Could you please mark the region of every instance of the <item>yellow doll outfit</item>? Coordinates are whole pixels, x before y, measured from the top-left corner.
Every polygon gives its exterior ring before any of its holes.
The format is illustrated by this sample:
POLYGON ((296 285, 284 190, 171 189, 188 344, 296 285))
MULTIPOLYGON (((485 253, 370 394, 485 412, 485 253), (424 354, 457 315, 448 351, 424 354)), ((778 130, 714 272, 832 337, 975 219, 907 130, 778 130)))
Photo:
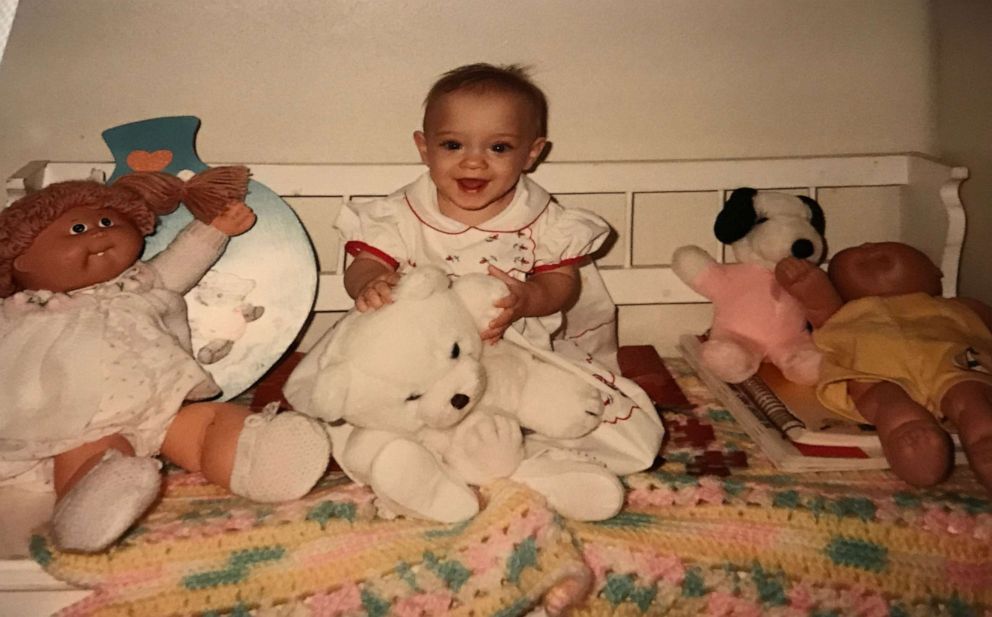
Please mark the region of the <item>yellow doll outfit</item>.
POLYGON ((922 293, 886 297, 872 296, 848 302, 814 333, 814 341, 825 354, 816 394, 823 404, 837 413, 861 422, 865 422, 848 393, 847 383, 852 380, 872 382, 885 381, 897 384, 916 402, 940 416, 940 401, 951 387, 963 381, 974 380, 992 385, 992 375, 982 363, 992 357, 992 333, 974 312, 959 302, 922 293))

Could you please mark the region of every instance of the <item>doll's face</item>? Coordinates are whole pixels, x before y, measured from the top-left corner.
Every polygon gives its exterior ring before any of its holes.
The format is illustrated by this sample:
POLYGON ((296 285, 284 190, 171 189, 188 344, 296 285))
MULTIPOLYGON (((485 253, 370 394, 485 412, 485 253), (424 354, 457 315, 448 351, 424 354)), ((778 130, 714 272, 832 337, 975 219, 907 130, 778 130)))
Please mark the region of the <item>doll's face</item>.
POLYGON ((831 259, 828 269, 829 277, 843 300, 847 301, 868 296, 891 296, 922 292, 938 297, 942 293, 941 272, 923 252, 904 244, 895 242, 868 243, 842 250, 831 259))
POLYGON ((127 217, 113 209, 100 207, 82 206, 68 210, 41 232, 28 249, 14 261, 14 280, 22 289, 45 290, 60 292, 71 291, 113 279, 136 262, 144 247, 144 238, 127 217))

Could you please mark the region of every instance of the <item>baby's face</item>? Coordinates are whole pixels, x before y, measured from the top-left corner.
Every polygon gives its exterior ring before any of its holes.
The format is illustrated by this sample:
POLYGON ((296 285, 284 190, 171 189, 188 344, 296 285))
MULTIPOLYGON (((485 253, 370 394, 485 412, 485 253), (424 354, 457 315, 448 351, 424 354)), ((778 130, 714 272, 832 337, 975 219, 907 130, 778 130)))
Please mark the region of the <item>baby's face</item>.
POLYGON ((113 279, 135 263, 144 248, 144 238, 127 217, 113 209, 99 207, 81 206, 66 211, 38 235, 26 252, 14 260, 14 279, 21 288, 62 292, 71 291, 113 279))
POLYGON ((425 121, 425 131, 415 133, 415 140, 423 162, 429 167, 431 176, 437 186, 439 206, 442 214, 466 224, 476 225, 492 218, 504 210, 512 200, 516 184, 521 174, 533 165, 544 146, 546 140, 537 136, 537 122, 527 104, 519 96, 489 92, 456 91, 445 95, 433 105, 425 121))

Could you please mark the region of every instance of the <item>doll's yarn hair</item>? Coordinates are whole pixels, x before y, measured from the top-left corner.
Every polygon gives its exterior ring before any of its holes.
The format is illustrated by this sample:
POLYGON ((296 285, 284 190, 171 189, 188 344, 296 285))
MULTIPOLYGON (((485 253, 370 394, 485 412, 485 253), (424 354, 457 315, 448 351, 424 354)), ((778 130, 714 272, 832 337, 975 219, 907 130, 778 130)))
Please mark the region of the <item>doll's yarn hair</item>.
POLYGON ((55 183, 21 198, 0 212, 0 298, 8 297, 18 290, 13 279, 13 261, 29 249, 37 236, 64 213, 76 207, 103 207, 112 209, 127 217, 139 232, 146 236, 154 232, 159 216, 173 212, 182 201, 197 219, 209 223, 231 203, 245 200, 249 171, 245 166, 213 167, 185 181, 175 176, 158 172, 137 172, 120 177, 114 184, 108 186, 92 180, 74 180, 55 183))

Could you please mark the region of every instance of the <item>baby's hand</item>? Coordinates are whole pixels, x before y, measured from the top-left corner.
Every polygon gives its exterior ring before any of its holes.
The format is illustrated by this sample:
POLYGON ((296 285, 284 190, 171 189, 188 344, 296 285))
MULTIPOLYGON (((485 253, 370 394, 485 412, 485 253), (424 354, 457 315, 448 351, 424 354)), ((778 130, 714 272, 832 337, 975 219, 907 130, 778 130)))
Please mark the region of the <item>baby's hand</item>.
POLYGON ((517 280, 498 268, 490 265, 488 269, 488 274, 504 282, 509 287, 509 294, 495 301, 494 306, 503 310, 489 324, 487 329, 481 333, 482 340, 491 343, 496 343, 511 324, 522 317, 526 316, 526 309, 534 290, 524 282, 517 280))
POLYGON ((356 308, 361 312, 365 312, 378 309, 385 305, 393 302, 391 290, 400 280, 400 274, 394 271, 378 275, 370 280, 357 295, 355 299, 356 308))
POLYGON ((243 202, 233 202, 226 206, 225 210, 215 217, 210 224, 223 233, 228 236, 237 236, 247 231, 252 227, 256 220, 256 214, 243 202))

